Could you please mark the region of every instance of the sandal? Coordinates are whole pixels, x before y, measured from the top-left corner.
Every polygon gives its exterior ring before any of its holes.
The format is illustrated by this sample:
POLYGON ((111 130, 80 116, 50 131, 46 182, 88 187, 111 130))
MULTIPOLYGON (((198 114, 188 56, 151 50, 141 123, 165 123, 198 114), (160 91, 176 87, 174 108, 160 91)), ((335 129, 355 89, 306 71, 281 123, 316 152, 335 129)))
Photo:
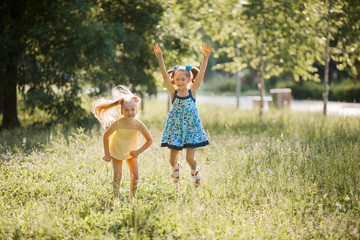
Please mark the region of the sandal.
POLYGON ((179 174, 180 164, 181 163, 177 162, 177 169, 173 169, 173 172, 171 176, 173 178, 173 182, 176 183, 179 181, 179 174))
POLYGON ((199 187, 200 185, 200 177, 198 173, 198 171, 197 171, 193 174, 190 175, 193 177, 194 181, 194 185, 195 187, 199 187))

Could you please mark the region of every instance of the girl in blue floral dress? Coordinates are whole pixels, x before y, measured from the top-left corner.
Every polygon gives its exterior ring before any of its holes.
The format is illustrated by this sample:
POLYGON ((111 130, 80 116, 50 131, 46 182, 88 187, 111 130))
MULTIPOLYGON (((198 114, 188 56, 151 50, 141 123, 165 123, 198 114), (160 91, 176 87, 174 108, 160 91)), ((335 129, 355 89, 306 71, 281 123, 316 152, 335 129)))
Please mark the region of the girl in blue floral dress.
POLYGON ((170 164, 173 170, 172 177, 176 184, 179 180, 179 172, 180 164, 178 161, 179 151, 186 147, 187 150, 186 159, 191 168, 191 173, 196 187, 200 186, 200 177, 197 168, 197 162, 195 159, 195 149, 209 144, 205 131, 201 124, 199 115, 195 104, 196 100, 196 94, 203 79, 209 57, 212 50, 211 46, 204 45, 200 51, 203 56, 203 60, 200 69, 187 65, 186 67, 176 66, 167 72, 163 59, 162 52, 159 45, 155 45, 154 51, 159 63, 164 82, 172 100, 173 107, 168 116, 162 137, 161 146, 170 148, 170 164))

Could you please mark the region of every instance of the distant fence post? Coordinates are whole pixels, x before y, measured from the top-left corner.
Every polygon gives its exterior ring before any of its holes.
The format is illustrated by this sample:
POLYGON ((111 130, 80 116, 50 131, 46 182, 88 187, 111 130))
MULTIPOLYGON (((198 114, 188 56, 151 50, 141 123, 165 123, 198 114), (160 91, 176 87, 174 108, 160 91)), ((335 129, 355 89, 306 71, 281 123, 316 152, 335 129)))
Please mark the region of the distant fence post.
POLYGON ((240 104, 241 88, 241 82, 244 75, 244 73, 243 72, 239 72, 237 75, 236 88, 236 104, 237 108, 240 108, 240 104))

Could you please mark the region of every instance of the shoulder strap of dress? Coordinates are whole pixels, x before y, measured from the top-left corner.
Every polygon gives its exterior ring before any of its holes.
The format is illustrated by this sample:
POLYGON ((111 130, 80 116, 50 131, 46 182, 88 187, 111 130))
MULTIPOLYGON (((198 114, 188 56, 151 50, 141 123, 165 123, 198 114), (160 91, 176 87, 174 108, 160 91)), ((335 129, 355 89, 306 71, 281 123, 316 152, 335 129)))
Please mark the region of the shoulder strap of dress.
POLYGON ((139 126, 140 122, 138 119, 137 127, 136 130, 139 130, 139 126))
POLYGON ((177 89, 175 89, 173 100, 172 98, 171 101, 173 104, 175 100, 177 95, 177 89))
POLYGON ((193 96, 190 88, 189 91, 189 95, 191 99, 193 99, 196 103, 196 100, 193 96))

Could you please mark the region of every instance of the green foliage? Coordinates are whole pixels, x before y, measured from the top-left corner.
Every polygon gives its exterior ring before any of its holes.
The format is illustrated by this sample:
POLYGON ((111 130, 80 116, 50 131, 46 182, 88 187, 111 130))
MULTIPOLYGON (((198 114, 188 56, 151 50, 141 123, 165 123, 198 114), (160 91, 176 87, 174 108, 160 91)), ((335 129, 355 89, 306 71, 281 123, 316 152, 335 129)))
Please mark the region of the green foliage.
MULTIPOLYGON (((232 95, 236 94, 236 87, 237 81, 236 76, 232 77, 230 77, 224 74, 216 74, 216 77, 207 80, 202 83, 200 90, 202 92, 205 94, 214 94, 219 95, 228 94, 232 95)), ((242 84, 241 87, 241 92, 250 91, 256 92, 257 96, 258 92, 257 86, 255 82, 252 83, 242 84)))
POLYGON ((234 94, 236 90, 236 79, 233 77, 228 77, 224 75, 223 75, 218 74, 216 78, 207 80, 203 82, 201 87, 200 90, 205 92, 206 93, 219 94, 230 93, 234 94))
POLYGON ((340 70, 345 70, 353 76, 357 76, 359 74, 360 64, 360 37, 358 33, 360 29, 360 7, 355 0, 343 0, 335 2, 338 7, 332 10, 334 17, 338 22, 339 27, 337 33, 335 37, 336 46, 332 48, 332 58, 341 63, 336 67, 340 70))
POLYGON ((317 70, 312 67, 314 56, 308 53, 314 45, 307 37, 308 33, 299 29, 307 28, 308 23, 302 13, 306 5, 304 2, 287 2, 273 0, 275 1, 249 1, 248 4, 243 4, 236 1, 226 1, 225 5, 218 1, 212 18, 213 22, 214 39, 221 43, 220 53, 226 53, 231 60, 230 62, 222 64, 222 68, 233 73, 236 73, 246 67, 251 67, 257 71, 259 75, 263 75, 265 79, 287 72, 292 73, 297 79, 300 75, 303 79, 315 79, 316 75, 310 74, 317 70))
POLYGON ((323 84, 314 82, 303 82, 299 83, 297 82, 292 81, 288 82, 281 82, 277 84, 277 88, 291 88, 292 92, 292 95, 294 99, 301 99, 322 100, 323 86, 323 84))
POLYGON ((256 112, 203 105, 199 105, 200 116, 211 142, 210 146, 197 150, 197 156, 203 186, 195 189, 190 182, 190 169, 186 163, 184 153, 179 154, 182 162, 180 181, 175 187, 170 181, 169 150, 159 147, 162 128, 166 118, 166 102, 148 101, 145 113, 140 117, 148 126, 154 138, 154 145, 139 157, 140 184, 136 198, 129 204, 125 203, 128 194, 129 178, 126 163, 123 169, 123 179, 120 203, 112 200, 112 165, 102 161, 102 129, 66 128, 60 125, 41 131, 30 129, 21 129, 1 132, 0 161, 0 238, 18 238, 51 239, 55 238, 88 239, 199 239, 290 239, 294 238, 307 239, 314 238, 359 239, 360 165, 359 118, 330 116, 323 123, 321 114, 279 111, 267 111, 261 123, 256 112))
MULTIPOLYGON (((329 100, 333 101, 348 102, 360 102, 360 81, 353 81, 348 79, 338 84, 336 83, 329 85, 329 100)), ((309 82, 303 82, 299 83, 293 82, 282 82, 277 85, 278 88, 292 88, 292 96, 296 99, 303 99, 322 100, 323 87, 323 83, 309 82)))
MULTIPOLYGON (((81 107, 81 87, 85 82, 90 83, 101 91, 105 90, 106 84, 113 85, 123 83, 131 86, 136 92, 156 93, 155 82, 152 73, 156 66, 153 60, 153 40, 157 34, 157 26, 164 10, 160 1, 94 1, 90 0, 68 1, 15 1, 6 0, 1 4, 0 11, 1 28, 0 47, 0 76, 2 80, 0 86, 1 95, 12 99, 16 96, 8 96, 7 92, 11 91, 15 92, 17 87, 21 90, 27 107, 33 109, 38 108, 52 115, 53 119, 63 121, 71 117, 76 121, 84 120, 85 114, 81 107)), ((5 113, 6 119, 10 111, 14 113, 16 109, 16 99, 5 113)), ((10 118, 17 117, 15 112, 10 118)), ((6 99, 1 103, 5 104, 6 99)))
POLYGON ((360 102, 360 82, 358 81, 345 80, 339 84, 330 84, 329 95, 329 100, 335 101, 352 102, 360 102))

